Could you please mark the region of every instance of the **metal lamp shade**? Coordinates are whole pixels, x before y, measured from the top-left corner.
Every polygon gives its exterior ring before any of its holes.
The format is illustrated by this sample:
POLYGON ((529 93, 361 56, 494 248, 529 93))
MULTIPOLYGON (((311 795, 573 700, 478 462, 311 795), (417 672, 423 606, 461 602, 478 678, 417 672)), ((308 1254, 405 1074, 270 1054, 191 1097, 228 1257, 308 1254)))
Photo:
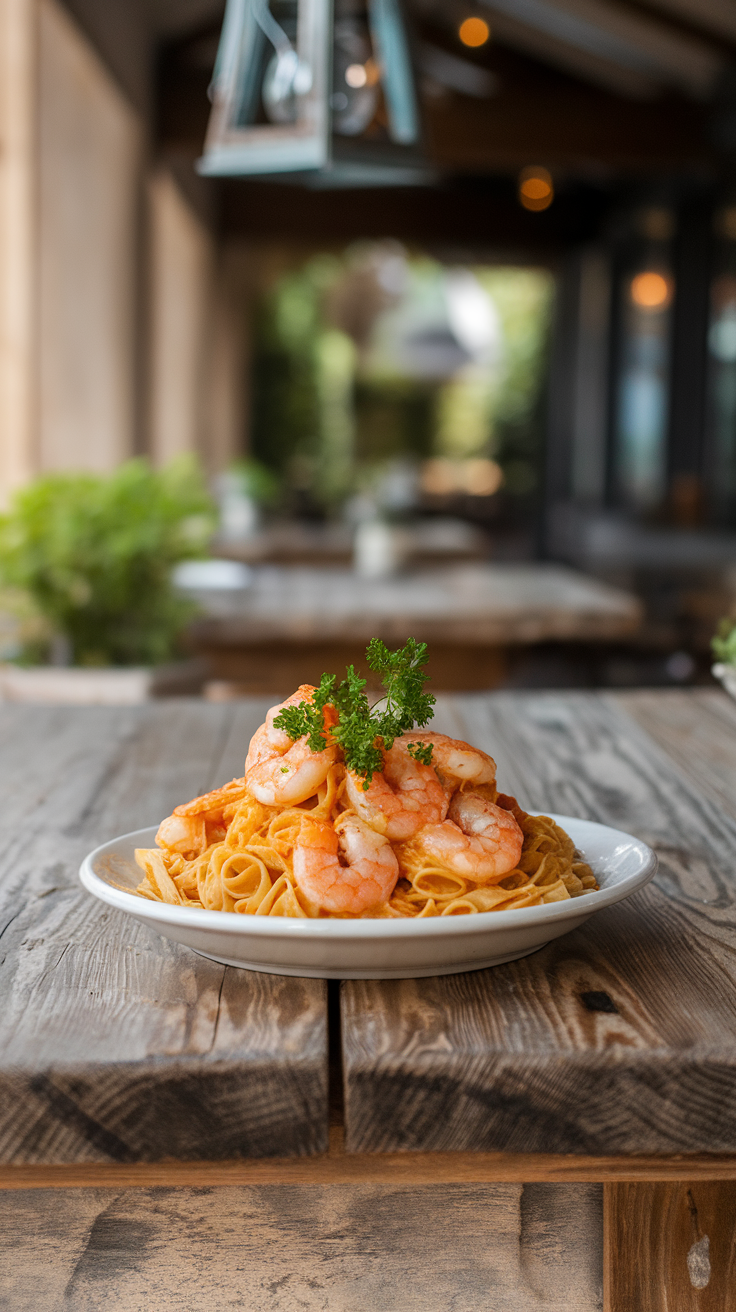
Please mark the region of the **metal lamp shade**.
POLYGON ((263 0, 228 0, 212 85, 212 111, 199 172, 211 176, 269 176, 317 187, 408 185, 427 182, 433 176, 420 153, 420 121, 409 44, 398 0, 334 0, 309 0, 263 0))

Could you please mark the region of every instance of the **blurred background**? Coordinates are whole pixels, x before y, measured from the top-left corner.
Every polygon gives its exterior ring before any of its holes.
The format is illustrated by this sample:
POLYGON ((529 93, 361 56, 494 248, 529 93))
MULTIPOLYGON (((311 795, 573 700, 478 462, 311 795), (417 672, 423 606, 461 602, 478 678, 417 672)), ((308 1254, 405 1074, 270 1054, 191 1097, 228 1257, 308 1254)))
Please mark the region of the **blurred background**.
POLYGON ((712 631, 736 604, 736 2, 726 0, 406 0, 401 32, 391 5, 284 0, 229 3, 230 47, 219 0, 0 0, 0 505, 6 509, 0 655, 9 663, 158 666, 177 655, 187 678, 164 687, 221 697, 282 689, 359 655, 369 637, 429 639, 437 688, 675 685, 710 681, 712 631), (114 590, 98 565, 108 547, 112 571, 134 555, 114 624, 131 632, 145 551, 185 609, 160 642, 107 640, 98 597, 114 590), (146 496, 146 524, 181 506, 181 537, 132 538, 146 496), (316 42, 324 24, 326 63, 303 74, 307 26, 316 42), (105 488, 93 532, 83 509, 105 488), (229 76, 228 52, 237 46, 240 72, 229 76), (86 613, 86 636, 69 616, 86 613))

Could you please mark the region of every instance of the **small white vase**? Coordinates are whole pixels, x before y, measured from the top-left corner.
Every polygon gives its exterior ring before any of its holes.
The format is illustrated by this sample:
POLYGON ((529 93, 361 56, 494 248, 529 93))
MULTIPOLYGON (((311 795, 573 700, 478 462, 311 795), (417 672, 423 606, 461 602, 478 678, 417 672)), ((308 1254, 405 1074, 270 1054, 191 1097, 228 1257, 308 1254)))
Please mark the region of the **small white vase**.
POLYGON ((390 577, 398 572, 405 560, 405 534, 399 529, 383 521, 377 519, 364 521, 357 526, 354 539, 354 570, 360 576, 367 579, 380 579, 390 577))

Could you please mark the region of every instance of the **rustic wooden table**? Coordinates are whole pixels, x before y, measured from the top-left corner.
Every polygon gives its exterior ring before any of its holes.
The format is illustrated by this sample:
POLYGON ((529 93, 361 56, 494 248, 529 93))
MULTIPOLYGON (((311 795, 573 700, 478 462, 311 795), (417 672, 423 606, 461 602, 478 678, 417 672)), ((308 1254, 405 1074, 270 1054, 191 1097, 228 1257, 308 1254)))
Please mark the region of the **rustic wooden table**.
POLYGON ((385 579, 361 578, 348 568, 331 567, 264 565, 253 569, 252 585, 241 593, 209 599, 209 613, 194 623, 191 634, 196 649, 210 660, 216 679, 237 681, 244 691, 276 691, 304 680, 318 683, 323 669, 340 669, 351 662, 362 669, 366 644, 375 635, 394 646, 413 636, 430 644, 429 669, 435 688, 489 688, 503 681, 510 648, 548 641, 613 642, 630 637, 641 623, 641 606, 636 597, 569 568, 551 563, 501 564, 478 562, 431 568, 415 568, 385 579))
POLYGON ((11 1311, 243 1308, 250 1312, 377 1309, 381 1312, 594 1312, 728 1312, 736 1303, 736 707, 719 691, 612 694, 505 694, 446 697, 438 707, 436 727, 492 750, 505 786, 528 805, 610 822, 642 836, 660 852, 660 873, 647 890, 527 959, 483 972, 427 980, 327 984, 226 969, 168 942, 88 897, 77 884, 76 868, 87 849, 108 836, 154 822, 177 802, 239 773, 246 743, 268 705, 254 700, 220 706, 185 701, 125 709, 0 707, 0 1186, 0 1306, 11 1311))

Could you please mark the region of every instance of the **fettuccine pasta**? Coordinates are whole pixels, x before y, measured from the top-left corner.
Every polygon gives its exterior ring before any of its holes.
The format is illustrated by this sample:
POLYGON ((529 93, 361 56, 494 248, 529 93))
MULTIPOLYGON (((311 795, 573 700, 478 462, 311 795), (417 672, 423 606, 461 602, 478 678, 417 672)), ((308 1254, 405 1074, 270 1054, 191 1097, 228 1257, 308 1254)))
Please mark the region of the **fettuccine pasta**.
MULTIPOLYGON (((136 892, 144 898, 180 906, 253 915, 299 917, 350 916, 350 912, 325 910, 304 892, 295 873, 294 858, 305 815, 339 834, 355 811, 347 791, 347 770, 339 760, 329 765, 325 779, 312 797, 296 805, 270 805, 257 799, 242 779, 176 810, 210 818, 213 811, 197 805, 223 794, 222 812, 213 818, 198 819, 206 844, 201 852, 174 851, 172 847, 137 850, 136 861, 145 874, 136 892)), ((514 818, 521 830, 523 843, 518 863, 499 880, 461 874, 426 853, 418 839, 390 841, 398 863, 398 877, 390 897, 359 914, 385 918, 452 916, 522 908, 572 898, 598 888, 594 873, 575 850, 572 839, 549 817, 526 814, 513 799, 497 793, 494 786, 486 784, 479 791, 514 818)))

